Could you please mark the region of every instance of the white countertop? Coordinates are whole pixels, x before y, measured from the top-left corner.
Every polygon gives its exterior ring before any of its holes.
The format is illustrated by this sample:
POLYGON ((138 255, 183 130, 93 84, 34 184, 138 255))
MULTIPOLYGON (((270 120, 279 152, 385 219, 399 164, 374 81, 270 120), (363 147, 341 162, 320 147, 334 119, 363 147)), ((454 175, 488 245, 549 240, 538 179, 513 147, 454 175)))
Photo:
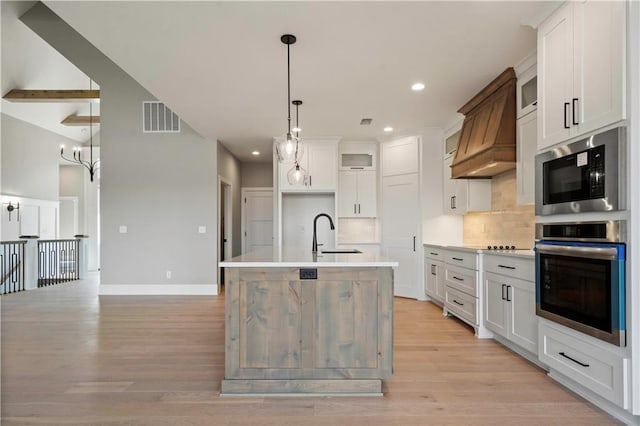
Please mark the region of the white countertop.
POLYGON ((299 247, 275 247, 255 251, 238 256, 219 263, 221 267, 309 267, 313 268, 318 267, 397 267, 399 262, 388 259, 376 254, 366 252, 351 254, 324 254, 319 252, 314 256, 310 250, 299 247))
POLYGON ((473 252, 481 254, 498 255, 502 256, 521 257, 535 257, 535 252, 531 249, 502 250, 488 250, 488 249, 476 246, 466 246, 446 245, 425 243, 422 245, 426 246, 437 247, 445 249, 473 252))

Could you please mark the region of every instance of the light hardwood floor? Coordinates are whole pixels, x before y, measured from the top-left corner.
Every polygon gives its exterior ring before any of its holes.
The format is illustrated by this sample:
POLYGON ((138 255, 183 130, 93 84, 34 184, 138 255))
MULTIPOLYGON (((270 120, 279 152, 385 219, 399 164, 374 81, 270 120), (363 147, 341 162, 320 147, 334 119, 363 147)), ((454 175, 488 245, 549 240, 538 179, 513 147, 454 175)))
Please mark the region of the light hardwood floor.
POLYGON ((598 425, 617 424, 613 419, 555 383, 541 370, 491 340, 476 340, 469 329, 454 319, 442 317, 440 308, 427 302, 399 299, 395 300, 395 374, 384 385, 385 396, 376 398, 316 397, 260 398, 218 397, 224 366, 224 297, 97 296, 97 286, 92 281, 82 281, 1 297, 2 337, 1 406, 2 425, 142 425, 148 426, 183 425, 487 425, 598 425))

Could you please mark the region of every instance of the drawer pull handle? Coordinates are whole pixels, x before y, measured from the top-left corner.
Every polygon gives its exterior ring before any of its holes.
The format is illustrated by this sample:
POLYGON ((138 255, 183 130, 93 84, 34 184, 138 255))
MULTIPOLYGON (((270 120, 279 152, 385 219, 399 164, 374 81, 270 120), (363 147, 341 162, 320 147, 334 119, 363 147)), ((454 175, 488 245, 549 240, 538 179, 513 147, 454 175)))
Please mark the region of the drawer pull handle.
POLYGON ((458 305, 460 306, 464 306, 464 304, 459 302, 458 301, 454 299, 453 302, 458 305))
POLYGON ((566 358, 583 367, 588 367, 591 365, 583 363, 567 355, 563 352, 559 352, 559 356, 560 355, 566 358))
POLYGON ((462 258, 452 257, 452 260, 460 261, 464 261, 463 260, 462 258))
POLYGON ((439 254, 435 252, 430 252, 431 255, 438 256, 439 254))
POLYGON ((452 276, 452 278, 458 281, 463 281, 465 280, 456 276, 452 276))
POLYGON ((508 269, 515 270, 516 268, 517 267, 510 266, 499 264, 498 263, 498 267, 508 269))

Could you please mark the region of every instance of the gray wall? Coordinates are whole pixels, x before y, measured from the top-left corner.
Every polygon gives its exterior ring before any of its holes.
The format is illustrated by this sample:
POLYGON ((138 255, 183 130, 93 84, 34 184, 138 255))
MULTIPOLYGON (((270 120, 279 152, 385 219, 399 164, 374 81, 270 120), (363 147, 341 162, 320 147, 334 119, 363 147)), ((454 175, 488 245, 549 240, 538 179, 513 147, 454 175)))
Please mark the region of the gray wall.
POLYGON ((273 187, 273 163, 263 163, 243 162, 241 165, 241 187, 273 187))
POLYGON ((218 142, 218 157, 217 161, 218 175, 231 184, 232 190, 232 256, 237 256, 241 254, 241 188, 241 164, 238 159, 231 154, 222 144, 218 142))
POLYGON ((216 282, 217 164, 217 143, 200 137, 183 121, 181 134, 143 134, 141 101, 154 100, 153 96, 46 7, 39 3, 20 19, 101 86, 101 170, 100 195, 101 217, 101 284, 212 284, 216 282), (207 227, 207 234, 199 234, 197 228, 202 225, 207 227), (119 233, 119 226, 127 226, 128 233, 119 233), (166 271, 172 271, 172 279, 166 279, 166 271))
POLYGON ((1 172, 2 187, 0 193, 37 199, 58 201, 58 164, 60 145, 65 143, 67 146, 79 144, 67 138, 2 113, 1 118, 2 157, 1 172))

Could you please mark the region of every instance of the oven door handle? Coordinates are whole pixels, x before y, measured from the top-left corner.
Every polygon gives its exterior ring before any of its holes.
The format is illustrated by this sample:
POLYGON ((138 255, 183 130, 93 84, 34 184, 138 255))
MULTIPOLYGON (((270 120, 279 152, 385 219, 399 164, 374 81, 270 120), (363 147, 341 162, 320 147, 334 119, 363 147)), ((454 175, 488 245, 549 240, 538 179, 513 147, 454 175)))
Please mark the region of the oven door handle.
POLYGON ((546 254, 578 257, 595 259, 610 260, 617 260, 617 248, 613 247, 594 247, 576 246, 554 245, 547 245, 541 244, 536 247, 539 254, 546 254))

